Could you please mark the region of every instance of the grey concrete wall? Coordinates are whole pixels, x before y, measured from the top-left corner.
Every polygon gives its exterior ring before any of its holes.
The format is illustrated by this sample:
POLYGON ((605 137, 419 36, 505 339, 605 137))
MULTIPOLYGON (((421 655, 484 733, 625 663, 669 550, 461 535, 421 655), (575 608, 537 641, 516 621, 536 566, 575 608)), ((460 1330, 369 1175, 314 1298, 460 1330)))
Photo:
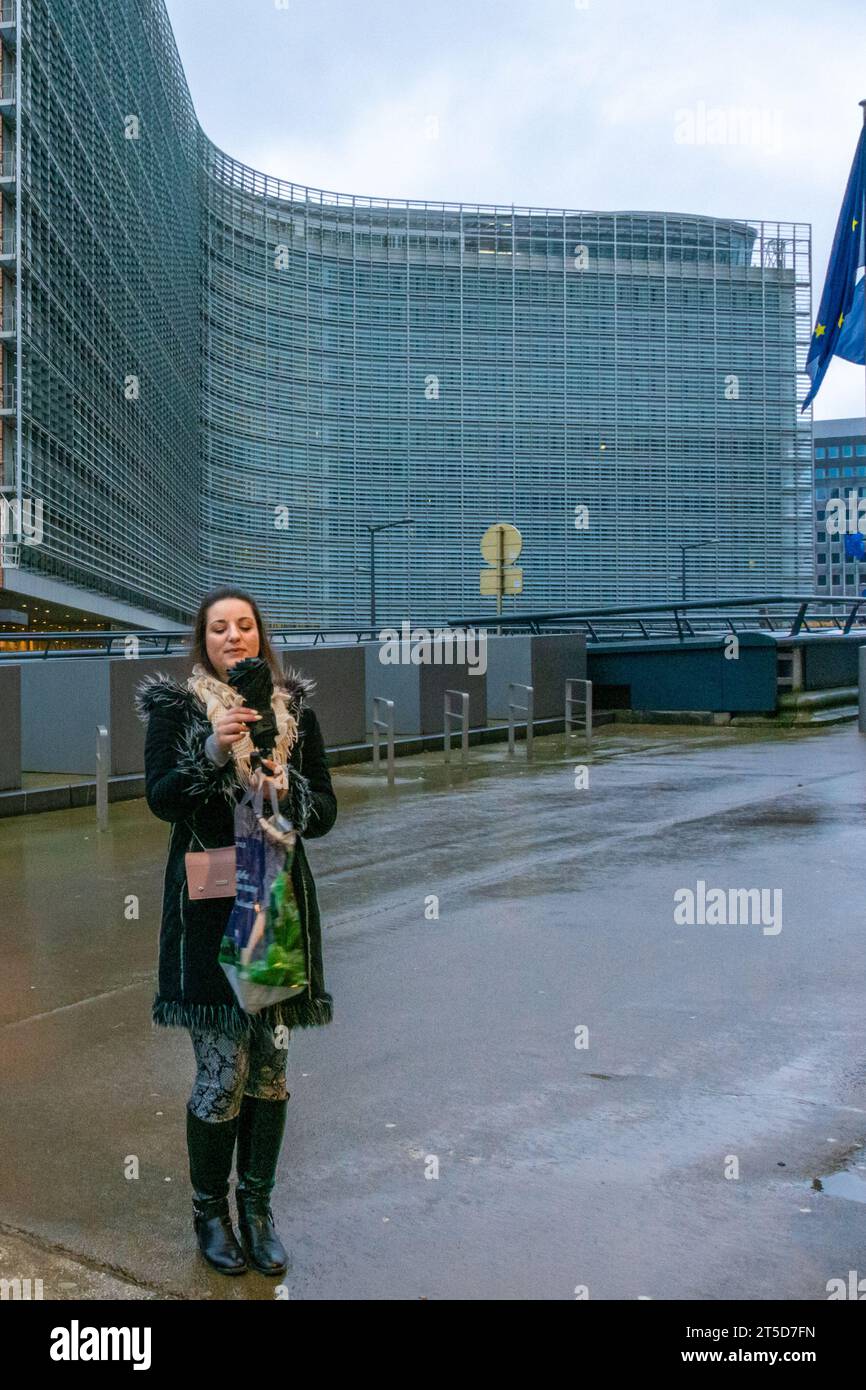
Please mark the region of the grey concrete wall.
MULTIPOLYGON (((485 727, 487 720, 486 675, 471 674, 468 663, 462 662, 445 666, 421 665, 417 668, 420 676, 420 733, 427 734, 442 732, 444 728, 444 692, 448 689, 468 692, 470 696, 469 709, 469 728, 485 727)), ((450 704, 453 709, 459 709, 459 702, 452 697, 450 704)))
MULTIPOLYGON (((488 641, 487 711, 490 719, 508 719, 509 681, 532 685, 534 694, 534 718, 539 719, 564 717, 565 679, 586 679, 586 647, 584 634, 543 634, 545 635, 491 636, 488 641)), ((518 692, 517 698, 522 704, 523 696, 518 692)))
POLYGON ((3 665, 0 669, 0 726, 2 733, 0 740, 0 790, 18 790, 21 786, 22 736, 21 721, 21 666, 3 665))
POLYGON ((134 692, 137 685, 148 675, 164 673, 183 683, 191 672, 193 662, 185 654, 132 660, 119 659, 110 661, 110 711, 111 775, 123 775, 142 772, 144 768, 144 747, 146 727, 139 719, 134 708, 134 692))
POLYGON ((586 640, 584 634, 546 634, 531 637, 531 683, 534 688, 534 714, 536 719, 564 717, 565 705, 565 683, 567 679, 587 679, 586 640))
MULTIPOLYGON (((528 635, 489 636, 487 642, 487 709, 489 719, 508 720, 509 682, 519 682, 523 684, 532 684, 532 637, 528 635)), ((518 701, 524 702, 522 694, 517 694, 518 701)))
POLYGON ((309 700, 316 713, 326 746, 337 746, 364 742, 366 719, 366 659, 363 644, 341 647, 319 647, 278 650, 284 669, 293 668, 316 681, 316 688, 309 700))
POLYGON ((798 639, 803 658, 803 689, 809 691, 822 690, 858 684, 859 662, 859 652, 862 648, 863 638, 861 634, 829 634, 798 639))
POLYGON ((394 733, 399 736, 417 735, 420 727, 420 666, 383 663, 379 655, 384 646, 379 643, 368 643, 364 645, 366 668, 366 682, 367 696, 365 718, 367 734, 372 732, 372 701, 374 696, 381 696, 394 701, 394 733))
POLYGON ((22 750, 22 769, 28 772, 51 772, 95 775, 96 725, 110 723, 109 662, 103 658, 65 658, 23 663, 21 669, 22 750))

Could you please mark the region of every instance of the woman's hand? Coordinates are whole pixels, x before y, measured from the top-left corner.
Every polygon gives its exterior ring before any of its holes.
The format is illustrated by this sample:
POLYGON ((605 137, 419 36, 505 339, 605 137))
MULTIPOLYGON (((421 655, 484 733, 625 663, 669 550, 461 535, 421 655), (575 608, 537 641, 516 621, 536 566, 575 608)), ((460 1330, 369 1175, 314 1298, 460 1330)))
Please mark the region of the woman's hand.
POLYGON ((255 789, 261 786, 265 795, 269 795, 272 784, 277 794, 288 790, 288 777, 286 768, 272 759, 262 757, 261 761, 264 767, 269 769, 271 775, 266 774, 259 767, 252 775, 252 784, 255 789))
POLYGON ((257 711, 245 706, 238 706, 216 716, 214 723, 214 733, 218 748, 223 752, 232 748, 233 744, 239 741, 247 731, 248 725, 257 721, 260 716, 257 711))

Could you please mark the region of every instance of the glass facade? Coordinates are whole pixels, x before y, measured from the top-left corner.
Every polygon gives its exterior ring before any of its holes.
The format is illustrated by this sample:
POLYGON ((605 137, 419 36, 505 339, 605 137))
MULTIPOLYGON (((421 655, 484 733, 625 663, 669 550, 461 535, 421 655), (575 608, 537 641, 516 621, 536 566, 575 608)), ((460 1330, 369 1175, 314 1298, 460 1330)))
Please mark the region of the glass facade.
POLYGON ((866 563, 845 552, 846 535, 866 527, 866 417, 817 421, 814 426, 815 490, 814 524, 816 552, 816 593, 820 595, 860 596, 866 593, 866 563), (829 499, 842 499, 844 503, 844 519, 831 515, 831 531, 827 531, 826 505, 829 499))
POLYGON ((21 253, 6 277, 24 310, 5 368, 22 361, 20 407, 13 387, 4 463, 7 489, 45 498, 45 542, 22 552, 22 565, 175 618, 186 618, 205 585, 230 580, 251 588, 272 620, 288 626, 353 624, 369 614, 369 526, 410 517, 414 525, 383 531, 376 546, 378 621, 428 622, 493 610, 479 595, 480 536, 492 522, 510 521, 522 532, 523 593, 503 601, 507 612, 661 600, 679 593, 680 545, 706 542, 688 552, 689 597, 810 589, 813 581, 811 432, 798 412, 808 382, 801 374, 811 330, 809 226, 656 213, 608 213, 391 201, 329 193, 269 178, 217 150, 198 125, 162 0, 23 0, 7 60, 23 81, 20 102, 2 123, 23 161, 3 199, 22 216, 21 253))

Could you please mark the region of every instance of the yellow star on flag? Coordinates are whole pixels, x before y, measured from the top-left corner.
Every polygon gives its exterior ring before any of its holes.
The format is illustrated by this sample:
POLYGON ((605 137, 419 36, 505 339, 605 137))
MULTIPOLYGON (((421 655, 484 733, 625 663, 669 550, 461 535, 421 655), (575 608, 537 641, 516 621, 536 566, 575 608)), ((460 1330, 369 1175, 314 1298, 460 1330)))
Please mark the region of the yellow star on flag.
POLYGON ((826 330, 826 326, 819 323, 816 326, 815 333, 815 337, 819 337, 824 335, 826 330))
POLYGON ((839 320, 838 318, 837 326, 841 328, 844 320, 844 313, 840 313, 839 320))

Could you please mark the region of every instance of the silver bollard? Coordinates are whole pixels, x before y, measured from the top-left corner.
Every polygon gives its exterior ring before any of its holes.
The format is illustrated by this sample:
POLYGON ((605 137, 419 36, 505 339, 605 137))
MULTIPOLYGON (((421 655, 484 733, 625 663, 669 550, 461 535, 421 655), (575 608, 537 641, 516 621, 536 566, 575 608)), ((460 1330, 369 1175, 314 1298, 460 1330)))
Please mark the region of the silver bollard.
POLYGON ((100 724, 97 728, 96 763, 96 797, 97 827, 99 831, 106 831, 108 827, 108 786, 109 764, 110 755, 108 729, 100 724))
POLYGON ((394 723, 394 701, 383 697, 373 697, 372 743, 374 771, 378 772, 380 767, 380 732, 386 733, 387 781, 393 787, 395 778, 394 723), (383 719, 378 716, 377 707, 384 707, 387 716, 383 719))

